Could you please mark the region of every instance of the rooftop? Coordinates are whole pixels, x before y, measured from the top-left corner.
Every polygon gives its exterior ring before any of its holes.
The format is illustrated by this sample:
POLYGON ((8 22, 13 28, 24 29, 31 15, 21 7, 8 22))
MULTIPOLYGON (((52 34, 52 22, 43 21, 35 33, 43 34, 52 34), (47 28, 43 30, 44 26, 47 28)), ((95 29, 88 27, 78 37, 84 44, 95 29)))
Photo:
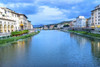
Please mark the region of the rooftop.
POLYGON ((94 10, 90 11, 93 12, 98 9, 100 9, 100 5, 99 5, 97 6, 96 6, 94 10))
POLYGON ((85 19, 85 17, 83 16, 79 16, 76 18, 85 19))
POLYGON ((22 15, 26 17, 27 19, 28 17, 24 14, 16 13, 16 12, 8 8, 4 7, 0 7, 1 8, 6 10, 7 9, 11 11, 13 13, 17 14, 18 15, 22 15))
POLYGON ((100 5, 99 5, 94 8, 96 9, 100 8, 100 5))

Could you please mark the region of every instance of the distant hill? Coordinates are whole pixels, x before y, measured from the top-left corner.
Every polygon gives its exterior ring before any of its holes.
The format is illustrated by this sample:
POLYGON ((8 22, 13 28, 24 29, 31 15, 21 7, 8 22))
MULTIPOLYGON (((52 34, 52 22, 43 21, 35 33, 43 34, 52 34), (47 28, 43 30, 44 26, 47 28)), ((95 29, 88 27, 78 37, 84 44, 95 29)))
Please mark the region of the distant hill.
MULTIPOLYGON (((70 21, 61 21, 63 22, 52 24, 47 24, 46 26, 48 27, 52 25, 58 26, 56 25, 66 23, 72 22, 70 21)), ((37 28, 45 26, 41 24, 42 25, 33 25, 34 28, 37 28)))
POLYGON ((72 22, 70 21, 61 21, 63 22, 53 24, 49 24, 45 26, 55 25, 55 26, 59 24, 68 23, 72 22))
POLYGON ((68 23, 72 21, 63 21, 61 22, 57 24, 59 24, 68 23))

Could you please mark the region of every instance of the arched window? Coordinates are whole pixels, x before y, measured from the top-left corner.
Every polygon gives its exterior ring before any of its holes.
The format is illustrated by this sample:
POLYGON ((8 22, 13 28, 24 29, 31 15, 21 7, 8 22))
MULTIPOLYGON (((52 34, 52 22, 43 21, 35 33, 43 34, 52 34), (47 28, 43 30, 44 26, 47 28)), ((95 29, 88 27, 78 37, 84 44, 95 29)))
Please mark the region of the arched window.
POLYGON ((14 31, 14 27, 15 26, 11 25, 11 31, 14 31))
POLYGON ((2 33, 2 25, 0 25, 0 33, 2 33))

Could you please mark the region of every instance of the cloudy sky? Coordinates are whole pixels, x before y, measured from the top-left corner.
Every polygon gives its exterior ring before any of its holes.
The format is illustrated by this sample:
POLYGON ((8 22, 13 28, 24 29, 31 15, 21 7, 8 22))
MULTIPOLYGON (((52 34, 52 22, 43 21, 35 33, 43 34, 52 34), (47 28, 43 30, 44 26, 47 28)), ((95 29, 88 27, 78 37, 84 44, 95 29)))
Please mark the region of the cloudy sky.
POLYGON ((85 16, 87 18, 91 16, 91 10, 93 10, 95 6, 99 5, 100 4, 100 0, 0 0, 0 6, 2 7, 6 7, 11 9, 15 11, 16 12, 20 13, 25 14, 27 15, 30 21, 32 21, 32 23, 33 25, 46 24, 58 23, 62 21, 66 21, 71 20, 75 18, 80 15, 85 16))

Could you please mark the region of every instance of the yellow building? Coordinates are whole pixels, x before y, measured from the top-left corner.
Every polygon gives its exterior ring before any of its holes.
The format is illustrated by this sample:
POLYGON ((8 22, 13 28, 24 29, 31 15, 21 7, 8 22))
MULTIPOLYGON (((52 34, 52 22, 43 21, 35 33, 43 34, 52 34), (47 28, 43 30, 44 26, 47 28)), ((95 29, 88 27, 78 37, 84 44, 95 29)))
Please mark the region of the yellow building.
POLYGON ((95 24, 94 25, 93 27, 96 29, 100 28, 100 5, 99 5, 97 6, 96 6, 94 10, 91 11, 91 23, 95 24))

